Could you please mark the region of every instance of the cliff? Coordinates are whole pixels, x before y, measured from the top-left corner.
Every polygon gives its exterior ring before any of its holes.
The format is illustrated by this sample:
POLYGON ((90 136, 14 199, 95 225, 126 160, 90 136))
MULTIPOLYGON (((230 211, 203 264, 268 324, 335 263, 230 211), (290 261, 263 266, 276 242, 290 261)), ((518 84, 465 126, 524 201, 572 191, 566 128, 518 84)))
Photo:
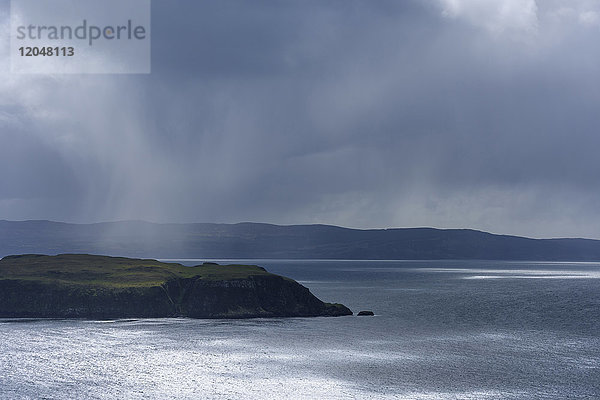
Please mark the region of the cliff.
POLYGON ((137 318, 175 317, 208 318, 295 317, 352 315, 351 311, 343 305, 325 303, 318 299, 305 287, 291 279, 269 273, 261 267, 242 265, 220 265, 209 263, 193 267, 150 260, 75 254, 64 254, 55 256, 33 255, 8 256, 0 260, 0 317, 5 318, 137 318))

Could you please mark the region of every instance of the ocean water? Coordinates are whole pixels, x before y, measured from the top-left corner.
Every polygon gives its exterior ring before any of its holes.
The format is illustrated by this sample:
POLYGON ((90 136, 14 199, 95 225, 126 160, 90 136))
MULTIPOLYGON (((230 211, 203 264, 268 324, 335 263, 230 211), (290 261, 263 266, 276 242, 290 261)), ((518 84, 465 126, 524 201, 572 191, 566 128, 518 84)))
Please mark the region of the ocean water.
MULTIPOLYGON (((322 300, 343 303, 354 311, 373 310, 375 317, 359 317, 223 320, 156 319, 108 321, 30 320, 22 321, 0 320, 0 399, 465 399, 599 399, 600 391, 600 263, 540 263, 468 261, 319 261, 243 260, 300 281, 322 300)), ((183 260, 191 266, 205 260, 183 260)))

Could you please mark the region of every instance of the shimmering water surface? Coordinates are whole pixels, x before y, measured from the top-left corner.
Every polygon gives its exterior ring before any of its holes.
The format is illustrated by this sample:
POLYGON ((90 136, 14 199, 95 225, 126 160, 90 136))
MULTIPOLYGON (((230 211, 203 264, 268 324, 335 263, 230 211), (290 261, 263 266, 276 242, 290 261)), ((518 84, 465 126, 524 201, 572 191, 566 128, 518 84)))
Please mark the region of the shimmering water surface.
MULTIPOLYGON (((374 310, 376 317, 307 318, 235 320, 191 320, 185 319, 98 321, 36 320, 20 321, 0 320, 0 397, 8 399, 274 399, 293 398, 316 399, 384 399, 600 399, 600 263, 538 263, 466 261, 299 261, 251 260, 272 272, 297 279, 323 300, 343 303, 355 311, 374 310)), ((190 266, 201 261, 185 260, 190 266)))

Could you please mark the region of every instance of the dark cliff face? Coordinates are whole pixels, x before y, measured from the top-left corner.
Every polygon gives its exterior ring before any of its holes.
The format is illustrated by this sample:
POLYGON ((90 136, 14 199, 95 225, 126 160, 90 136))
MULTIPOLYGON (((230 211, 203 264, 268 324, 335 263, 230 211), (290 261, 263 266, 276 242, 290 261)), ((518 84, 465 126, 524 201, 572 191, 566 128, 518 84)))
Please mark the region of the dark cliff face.
POLYGON ((209 281, 189 279, 168 283, 169 292, 180 298, 179 306, 182 307, 178 310, 181 315, 196 318, 233 318, 246 317, 327 316, 348 315, 352 314, 350 310, 343 306, 324 303, 313 295, 307 288, 294 281, 278 276, 255 276, 242 280, 216 281, 209 281))
POLYGON ((138 317, 143 318, 173 316, 173 307, 168 303, 161 287, 125 288, 121 289, 75 285, 67 285, 21 280, 1 280, 0 285, 0 317, 9 318, 29 317, 34 318, 111 318, 138 317))
POLYGON ((352 315, 351 311, 342 305, 324 303, 311 294, 309 290, 296 282, 276 275, 265 275, 231 280, 204 280, 196 278, 181 278, 171 280, 160 286, 146 287, 114 288, 98 287, 82 285, 69 285, 23 280, 0 280, 0 317, 7 318, 133 318, 181 317, 204 318, 296 317, 352 315))

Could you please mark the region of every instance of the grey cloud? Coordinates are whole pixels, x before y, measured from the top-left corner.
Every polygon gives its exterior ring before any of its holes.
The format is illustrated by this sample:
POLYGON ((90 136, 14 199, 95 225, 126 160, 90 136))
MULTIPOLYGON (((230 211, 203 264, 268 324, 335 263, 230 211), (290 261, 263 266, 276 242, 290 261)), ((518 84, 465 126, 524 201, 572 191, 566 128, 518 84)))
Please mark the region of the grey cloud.
POLYGON ((600 236, 597 137, 600 74, 597 69, 600 54, 596 45, 599 28, 593 24, 593 5, 579 1, 572 14, 558 13, 559 3, 538 1, 534 29, 490 29, 484 17, 498 23, 485 9, 444 16, 444 2, 340 1, 249 2, 241 1, 153 1, 153 74, 146 76, 9 77, 15 82, 0 86, 0 129, 5 159, 20 167, 0 172, 3 199, 16 198, 20 192, 32 197, 26 207, 0 202, 0 219, 40 218, 87 221, 135 218, 162 221, 260 221, 280 223, 332 223, 357 227, 415 226, 466 227, 533 236, 600 236), (22 137, 14 133, 15 120, 28 129, 22 137), (64 207, 51 198, 62 192, 64 207))

